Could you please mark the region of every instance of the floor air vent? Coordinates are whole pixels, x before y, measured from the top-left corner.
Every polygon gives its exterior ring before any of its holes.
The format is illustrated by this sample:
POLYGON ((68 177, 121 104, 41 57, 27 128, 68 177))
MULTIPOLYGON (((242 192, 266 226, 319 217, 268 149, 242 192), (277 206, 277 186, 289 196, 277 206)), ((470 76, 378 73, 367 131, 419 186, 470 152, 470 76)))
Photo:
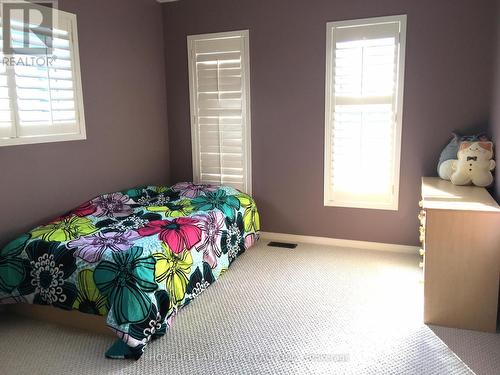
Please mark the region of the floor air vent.
POLYGON ((293 249, 297 247, 297 244, 292 243, 278 242, 270 242, 269 241, 268 246, 274 247, 278 247, 290 249, 293 249))

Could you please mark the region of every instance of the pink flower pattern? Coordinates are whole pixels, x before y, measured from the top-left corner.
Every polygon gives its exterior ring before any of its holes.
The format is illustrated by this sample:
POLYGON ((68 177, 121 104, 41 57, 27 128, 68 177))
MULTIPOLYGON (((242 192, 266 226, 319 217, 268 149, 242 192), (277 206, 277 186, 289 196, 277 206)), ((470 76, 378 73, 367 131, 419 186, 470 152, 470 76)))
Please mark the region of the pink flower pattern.
POLYGON ((103 195, 91 201, 91 203, 96 209, 94 213, 95 216, 125 217, 130 215, 133 213, 133 209, 129 206, 135 202, 128 197, 119 192, 115 193, 103 195))
POLYGON ((257 242, 258 238, 259 238, 257 234, 253 233, 249 234, 245 237, 245 248, 247 249, 251 247, 257 242))
POLYGON ((113 252, 125 251, 131 248, 134 244, 134 240, 138 239, 139 235, 133 231, 129 231, 127 232, 116 232, 98 233, 94 235, 82 237, 78 239, 68 242, 67 246, 69 249, 73 248, 77 248, 77 250, 74 254, 75 257, 78 257, 90 263, 94 263, 100 260, 107 249, 113 252))
POLYGON ((217 190, 217 186, 205 184, 199 184, 188 182, 182 182, 178 183, 172 187, 172 190, 180 192, 180 195, 189 198, 195 198, 199 196, 205 192, 212 192, 217 190))
POLYGON ((158 234, 160 240, 166 243, 175 254, 179 254, 186 249, 189 250, 201 240, 202 231, 199 225, 199 221, 192 218, 182 217, 170 221, 164 220, 150 221, 145 227, 138 229, 138 233, 142 236, 149 236, 158 234))
POLYGON ((196 247, 196 251, 203 251, 203 260, 209 264, 212 269, 217 266, 217 260, 222 254, 220 246, 222 231, 224 224, 224 215, 219 211, 212 211, 204 216, 195 216, 200 220, 202 232, 202 236, 201 240, 196 247))

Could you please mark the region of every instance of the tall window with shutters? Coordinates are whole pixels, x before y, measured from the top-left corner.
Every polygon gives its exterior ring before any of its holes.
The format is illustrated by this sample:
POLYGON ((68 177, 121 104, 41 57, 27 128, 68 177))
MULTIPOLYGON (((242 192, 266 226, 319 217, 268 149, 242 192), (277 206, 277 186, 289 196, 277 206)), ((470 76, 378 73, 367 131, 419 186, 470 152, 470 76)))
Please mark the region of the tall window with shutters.
POLYGON ((250 100, 249 41, 248 31, 231 32, 188 36, 192 145, 194 182, 229 185, 251 194, 250 100))
MULTIPOLYGON (((0 52, 0 98, 0 146, 4 146, 85 139, 85 125, 79 61, 76 16, 56 9, 57 20, 52 31, 52 52, 45 55, 38 55, 33 59, 28 55, 4 55, 3 51, 0 52)), ((11 28, 12 47, 23 47, 24 34, 23 19, 11 18, 11 28)), ((37 47, 45 46, 40 39, 36 40, 37 36, 29 35, 30 45, 37 47)), ((0 38, 4 36, 0 30, 0 38)))
POLYGON ((341 22, 327 23, 326 99, 324 203, 328 206, 350 207, 398 210, 399 172, 401 140, 406 22, 406 16, 402 15, 341 22))

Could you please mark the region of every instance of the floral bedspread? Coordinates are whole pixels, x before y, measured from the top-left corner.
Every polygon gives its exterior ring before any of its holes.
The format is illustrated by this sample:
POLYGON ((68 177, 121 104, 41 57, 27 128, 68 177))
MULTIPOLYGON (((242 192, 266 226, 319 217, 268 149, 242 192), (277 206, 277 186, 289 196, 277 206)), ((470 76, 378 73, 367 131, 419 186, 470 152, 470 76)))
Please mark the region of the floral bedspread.
POLYGON ((75 309, 85 313, 107 315, 107 324, 120 337, 105 355, 111 358, 139 358, 150 341, 165 334, 178 310, 200 294, 222 274, 236 257, 257 241, 260 227, 259 216, 254 200, 249 196, 230 187, 195 184, 185 182, 170 187, 148 186, 100 196, 83 204, 65 215, 16 239, 0 250, 0 303, 27 303, 49 305, 65 309, 75 309))

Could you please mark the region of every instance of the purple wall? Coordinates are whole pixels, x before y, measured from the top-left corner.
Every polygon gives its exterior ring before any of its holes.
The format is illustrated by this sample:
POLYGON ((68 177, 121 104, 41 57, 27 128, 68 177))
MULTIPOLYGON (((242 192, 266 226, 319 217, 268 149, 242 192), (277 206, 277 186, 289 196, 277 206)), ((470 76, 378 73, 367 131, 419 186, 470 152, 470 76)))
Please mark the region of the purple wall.
POLYGON ((495 0, 470 1, 466 0, 377 0, 287 0, 246 1, 240 0, 182 1, 163 5, 166 51, 167 92, 172 180, 192 180, 186 36, 192 34, 250 29, 253 176, 253 192, 262 214, 263 230, 276 232, 417 245, 417 216, 421 175, 435 175, 436 161, 452 130, 488 122, 491 103, 491 80, 493 68, 492 37, 498 21, 494 14, 495 0), (324 80, 325 64, 325 23, 331 21, 389 15, 408 14, 406 70, 399 212, 323 207, 324 80))
MULTIPOLYGON (((497 36, 495 49, 496 53, 495 67, 496 67, 494 83, 494 91, 492 109, 492 130, 494 138, 496 142, 496 153, 495 157, 497 162, 496 175, 495 190, 497 201, 500 201, 500 157, 497 155, 500 155, 500 21, 497 24, 497 36)), ((499 0, 497 9, 497 20, 500 20, 500 0, 499 0)))
POLYGON ((86 121, 87 141, 80 141, 5 147, 0 147, 0 244, 41 221, 59 214, 98 194, 147 183, 165 183, 169 180, 168 137, 167 130, 163 32, 161 6, 153 0, 59 0, 60 9, 77 14, 79 37, 80 56, 86 121))

